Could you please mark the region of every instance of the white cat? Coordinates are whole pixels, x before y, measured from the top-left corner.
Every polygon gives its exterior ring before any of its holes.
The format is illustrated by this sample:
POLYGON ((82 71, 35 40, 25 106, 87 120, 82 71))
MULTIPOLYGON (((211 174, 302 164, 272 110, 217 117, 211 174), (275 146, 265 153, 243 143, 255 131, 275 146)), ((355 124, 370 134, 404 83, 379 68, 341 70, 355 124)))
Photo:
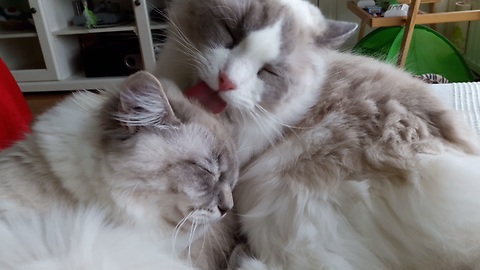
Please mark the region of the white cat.
POLYGON ((479 138, 465 123, 436 98, 425 84, 391 65, 368 58, 332 50, 344 41, 355 28, 355 24, 326 20, 316 7, 303 0, 268 0, 248 1, 208 0, 204 1, 185 0, 173 2, 168 12, 170 20, 169 37, 160 58, 156 76, 173 79, 188 96, 202 102, 207 109, 220 114, 231 121, 242 167, 239 186, 235 190, 236 204, 241 217, 242 228, 252 252, 259 261, 244 259, 241 269, 474 269, 480 266, 480 178, 479 138))
MULTIPOLYGON (((101 262, 102 254, 110 245, 114 253, 117 245, 131 251, 128 243, 129 233, 125 226, 136 227, 130 234, 138 249, 121 261, 141 255, 141 238, 136 230, 149 232, 161 243, 169 243, 167 255, 187 266, 210 269, 226 267, 228 254, 234 243, 235 216, 227 213, 233 206, 232 190, 238 179, 238 166, 233 143, 218 119, 187 100, 178 90, 170 92, 168 100, 158 79, 145 72, 139 72, 128 78, 121 87, 100 93, 82 92, 70 97, 39 117, 26 139, 0 153, 0 227, 4 230, 0 237, 17 236, 22 238, 8 240, 0 238, 0 242, 22 244, 23 236, 29 229, 21 223, 33 223, 29 235, 36 232, 37 245, 18 246, 18 252, 0 254, 0 262, 13 263, 20 269, 16 262, 48 261, 49 256, 57 255, 59 260, 51 265, 65 265, 64 261, 77 264, 83 269, 90 269, 89 260, 101 262), (40 258, 31 254, 31 250, 43 244, 49 253, 40 258), (93 209, 104 209, 102 216, 76 209, 93 204, 93 209), (22 215, 18 228, 1 218, 22 215), (59 205, 70 220, 61 220, 60 210, 51 215, 59 205), (126 241, 111 242, 121 234, 125 234, 126 241), (78 249, 86 249, 88 253, 78 253, 79 257, 71 257, 78 249), (57 253, 66 244, 65 253, 57 253), (57 236, 51 226, 59 229, 57 236), (73 232, 72 239, 68 239, 69 232, 73 232), (39 214, 30 218, 32 211, 39 214), (72 228, 61 228, 70 224, 72 228), (81 245, 72 244, 79 241, 81 245)), ((153 244, 150 239, 145 244, 147 255, 153 244)), ((104 259, 117 258, 120 254, 107 254, 104 259)), ((127 268, 128 264, 118 262, 117 266, 127 268)), ((111 269, 100 263, 97 269, 111 269)), ((168 89, 174 86, 164 82, 168 89)), ((139 266, 132 269, 144 269, 139 266)))

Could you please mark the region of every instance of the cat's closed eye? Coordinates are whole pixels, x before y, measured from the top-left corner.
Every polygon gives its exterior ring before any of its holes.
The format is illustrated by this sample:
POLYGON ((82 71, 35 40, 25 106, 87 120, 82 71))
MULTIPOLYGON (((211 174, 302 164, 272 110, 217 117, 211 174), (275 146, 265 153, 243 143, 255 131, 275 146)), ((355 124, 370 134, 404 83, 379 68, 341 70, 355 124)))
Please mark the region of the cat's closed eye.
POLYGON ((267 75, 279 76, 278 72, 275 68, 274 66, 270 65, 266 64, 268 65, 265 65, 259 70, 257 74, 258 76, 267 75))
POLYGON ((225 45, 227 49, 233 49, 233 48, 237 43, 237 39, 235 34, 231 27, 226 23, 224 23, 223 26, 226 31, 228 34, 230 39, 226 41, 226 43, 225 45))
POLYGON ((189 164, 193 166, 195 166, 202 170, 204 172, 212 175, 213 177, 214 175, 215 174, 211 171, 212 170, 208 168, 202 164, 198 162, 194 161, 188 161, 189 164))
POLYGON ((208 174, 214 175, 214 173, 209 169, 201 165, 197 164, 197 166, 205 172, 210 173, 208 174))

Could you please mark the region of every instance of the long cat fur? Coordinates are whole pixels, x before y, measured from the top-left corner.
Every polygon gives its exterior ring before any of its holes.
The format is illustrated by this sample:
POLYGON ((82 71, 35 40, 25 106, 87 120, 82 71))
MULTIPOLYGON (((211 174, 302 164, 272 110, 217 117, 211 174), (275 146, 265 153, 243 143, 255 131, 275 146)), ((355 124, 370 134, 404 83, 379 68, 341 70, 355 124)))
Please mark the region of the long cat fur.
POLYGON ((167 42, 161 54, 156 76, 171 78, 186 93, 204 83, 227 104, 222 114, 232 124, 242 168, 239 184, 235 191, 235 199, 249 247, 257 260, 244 259, 241 269, 475 269, 480 263, 480 175, 479 138, 457 113, 446 107, 427 86, 402 70, 376 60, 334 50, 356 29, 354 24, 325 19, 317 8, 303 0, 269 0, 247 1, 209 0, 205 1, 185 0, 173 2, 168 12, 170 23, 167 42), (221 88, 226 77, 232 87, 221 88))
MULTIPOLYGON (((235 216, 231 214, 223 215, 233 207, 232 189, 238 179, 238 166, 232 142, 218 119, 174 91, 167 98, 158 80, 147 72, 139 72, 129 77, 120 87, 99 93, 83 92, 75 94, 38 117, 26 139, 0 153, 0 242, 9 244, 8 248, 16 252, 0 252, 0 265, 16 265, 17 269, 41 269, 43 264, 58 268, 82 269, 151 269, 170 264, 177 267, 208 269, 224 268, 227 262, 226 257, 233 244, 233 233, 235 229, 235 216), (133 268, 133 262, 141 261, 145 257, 147 263, 133 268), (39 233, 27 239, 30 243, 22 243, 26 235, 30 235, 39 233), (111 266, 108 262, 116 258, 120 259, 111 266), (158 240, 158 247, 154 250, 154 239, 158 240), (147 239, 143 248, 140 241, 147 239), (114 239, 123 235, 126 239, 114 239), (130 252, 129 256, 121 255, 130 252)), ((170 90, 174 85, 164 82, 170 90)))
POLYGON ((187 262, 172 256, 172 245, 171 238, 158 239, 148 231, 122 224, 115 224, 110 221, 106 212, 97 206, 82 207, 77 209, 63 206, 49 208, 43 213, 33 210, 20 213, 10 212, 0 219, 0 269, 17 270, 121 270, 140 269, 144 270, 165 269, 185 270, 193 268, 187 262))

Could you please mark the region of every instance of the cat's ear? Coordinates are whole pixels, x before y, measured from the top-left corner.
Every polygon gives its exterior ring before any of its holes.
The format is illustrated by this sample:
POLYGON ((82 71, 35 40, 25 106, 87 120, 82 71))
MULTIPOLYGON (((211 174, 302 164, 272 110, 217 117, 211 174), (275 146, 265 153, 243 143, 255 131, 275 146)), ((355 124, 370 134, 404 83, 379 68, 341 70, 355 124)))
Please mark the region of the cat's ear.
POLYGON ((169 128, 181 124, 175 115, 164 91, 160 82, 154 76, 147 72, 141 71, 128 77, 121 86, 119 98, 119 102, 117 107, 116 118, 119 121, 125 126, 132 130, 143 127, 169 128))
POLYGON ((326 19, 325 21, 327 24, 326 31, 316 38, 316 44, 322 47, 337 48, 341 45, 354 33, 358 26, 356 23, 342 21, 338 21, 326 19))

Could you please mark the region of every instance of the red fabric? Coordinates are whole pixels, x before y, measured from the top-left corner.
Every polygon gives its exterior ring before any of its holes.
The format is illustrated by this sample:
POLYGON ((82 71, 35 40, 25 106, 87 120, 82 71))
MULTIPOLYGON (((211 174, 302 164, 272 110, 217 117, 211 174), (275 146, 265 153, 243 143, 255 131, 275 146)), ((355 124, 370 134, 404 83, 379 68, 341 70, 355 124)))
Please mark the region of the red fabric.
POLYGON ((27 103, 26 102, 19 87, 10 71, 1 58, 0 59, 0 149, 2 149, 12 145, 15 141, 23 139, 26 134, 30 131, 30 123, 32 119, 32 115, 27 103))

